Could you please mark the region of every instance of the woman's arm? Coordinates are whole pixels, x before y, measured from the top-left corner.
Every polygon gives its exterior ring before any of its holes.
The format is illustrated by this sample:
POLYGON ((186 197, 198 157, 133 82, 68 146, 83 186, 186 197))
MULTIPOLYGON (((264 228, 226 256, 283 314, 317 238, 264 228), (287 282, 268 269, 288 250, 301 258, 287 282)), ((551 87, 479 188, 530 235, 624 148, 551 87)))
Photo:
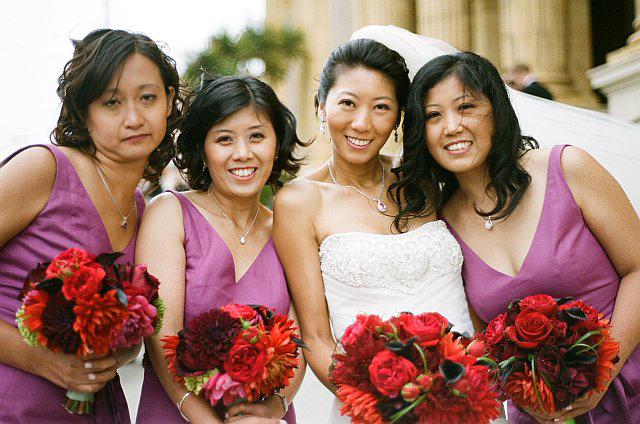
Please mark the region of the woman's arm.
POLYGON ((274 201, 274 216, 273 239, 285 272, 290 293, 299 318, 302 338, 308 349, 304 350, 304 357, 319 380, 331 391, 335 393, 335 388, 329 380, 329 368, 331 364, 331 356, 334 352, 336 345, 331 332, 318 253, 319 248, 314 225, 314 213, 320 206, 320 196, 313 182, 301 180, 286 186, 279 191, 274 201))
MULTIPOLYGON (((46 206, 55 182, 56 170, 55 158, 49 150, 43 147, 33 147, 25 150, 14 157, 0 169, 0 235, 0 249, 28 226, 46 206)), ((17 328, 0 320, 0 337, 3 341, 3 347, 0 351, 0 362, 21 370, 37 375, 65 389, 83 392, 96 392, 115 376, 116 360, 113 355, 98 357, 92 356, 81 360, 72 355, 52 352, 40 347, 31 347, 25 343, 17 328)))
MULTIPOLYGON (((174 404, 181 400, 187 390, 173 380, 167 369, 167 363, 162 353, 162 337, 176 334, 184 327, 185 275, 186 259, 183 245, 184 235, 182 213, 178 199, 172 194, 164 194, 155 198, 146 209, 143 217, 136 244, 136 262, 147 264, 149 272, 160 280, 159 293, 166 307, 162 328, 159 334, 146 339, 146 348, 157 375, 163 387, 174 404)), ((200 396, 189 395, 182 404, 182 413, 193 423, 218 423, 222 422, 206 399, 200 396)))
MULTIPOLYGON (((566 179, 587 225, 605 251, 620 277, 620 284, 611 320, 612 335, 620 344, 619 361, 614 372, 614 376, 618 374, 629 356, 636 348, 640 340, 640 259, 640 221, 636 212, 621 187, 610 174, 587 153, 577 148, 568 146, 564 149, 561 159, 562 168, 566 179)), ((569 411, 557 416, 562 420, 583 414, 595 407, 605 392, 601 392, 575 402, 569 411)))

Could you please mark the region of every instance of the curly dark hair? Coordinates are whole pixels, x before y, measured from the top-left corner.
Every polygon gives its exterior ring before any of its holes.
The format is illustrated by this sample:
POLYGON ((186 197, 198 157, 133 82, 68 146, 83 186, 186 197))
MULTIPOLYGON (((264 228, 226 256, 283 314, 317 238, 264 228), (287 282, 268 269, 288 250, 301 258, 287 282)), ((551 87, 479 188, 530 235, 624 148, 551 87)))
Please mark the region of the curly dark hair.
POLYGON ((394 86, 397 100, 400 107, 396 123, 400 122, 402 111, 406 102, 410 84, 407 67, 404 59, 400 54, 381 43, 371 39, 355 39, 341 45, 329 55, 324 65, 320 78, 319 87, 314 101, 317 112, 319 105, 325 103, 328 93, 335 83, 336 79, 343 71, 362 67, 380 72, 392 81, 394 86))
POLYGON ((273 90, 269 85, 253 77, 242 77, 228 76, 204 80, 200 88, 191 95, 186 110, 184 122, 177 140, 177 152, 174 162, 192 189, 207 191, 212 182, 208 169, 204 165, 204 147, 207 134, 212 127, 232 114, 246 107, 251 107, 268 117, 274 129, 277 141, 276 156, 271 173, 266 183, 275 192, 284 185, 283 177, 295 177, 305 157, 297 158, 294 154, 296 147, 305 147, 309 145, 298 138, 296 131, 297 120, 287 107, 282 104, 273 90))
POLYGON ((134 53, 142 54, 153 62, 159 69, 167 95, 172 87, 175 92, 172 103, 172 109, 167 121, 167 130, 162 141, 149 157, 142 177, 151 183, 151 188, 157 186, 165 167, 174 156, 174 136, 182 118, 184 101, 182 96, 180 79, 173 59, 164 53, 155 42, 145 35, 122 30, 98 29, 90 33, 81 40, 74 40, 74 53, 72 59, 67 62, 58 80, 57 93, 62 103, 57 125, 50 135, 53 144, 75 148, 91 156, 95 155, 95 147, 91 139, 86 126, 87 109, 90 103, 103 93, 113 75, 125 60, 134 53))
POLYGON ((455 175, 438 164, 428 151, 426 141, 426 115, 424 107, 425 98, 430 89, 452 75, 459 79, 465 90, 474 96, 487 98, 492 108, 493 132, 491 148, 487 159, 490 180, 485 190, 495 189, 497 199, 496 206, 490 211, 475 210, 481 216, 497 219, 510 215, 517 206, 530 182, 531 178, 518 161, 528 149, 538 148, 538 144, 533 138, 522 135, 518 120, 499 72, 487 59, 469 51, 433 58, 419 70, 412 82, 405 111, 402 165, 392 170, 399 179, 389 187, 390 196, 399 206, 399 212, 394 221, 395 228, 401 232, 409 218, 427 215, 442 208, 459 186, 455 175))

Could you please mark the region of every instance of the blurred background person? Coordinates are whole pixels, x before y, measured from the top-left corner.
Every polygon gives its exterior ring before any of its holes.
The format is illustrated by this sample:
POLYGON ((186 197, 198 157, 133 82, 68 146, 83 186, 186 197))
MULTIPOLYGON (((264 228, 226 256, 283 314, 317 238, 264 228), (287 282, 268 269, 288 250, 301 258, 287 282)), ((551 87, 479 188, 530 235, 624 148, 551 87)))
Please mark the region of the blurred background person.
POLYGON ((553 100, 553 96, 545 86, 537 81, 531 73, 528 65, 520 63, 516 65, 506 74, 505 81, 510 87, 528 94, 547 99, 553 100))

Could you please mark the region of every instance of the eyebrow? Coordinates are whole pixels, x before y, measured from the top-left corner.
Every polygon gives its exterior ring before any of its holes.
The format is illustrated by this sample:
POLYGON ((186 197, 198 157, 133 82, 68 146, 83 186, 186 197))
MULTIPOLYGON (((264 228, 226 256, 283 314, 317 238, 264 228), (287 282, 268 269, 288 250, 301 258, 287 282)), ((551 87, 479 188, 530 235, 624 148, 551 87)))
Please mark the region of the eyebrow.
MULTIPOLYGON (((229 132, 233 132, 232 130, 224 128, 219 128, 221 129, 217 129, 213 130, 214 133, 229 132)), ((248 128, 248 130, 250 130, 262 128, 266 126, 265 124, 257 124, 259 125, 255 125, 248 128)))
MULTIPOLYGON (((461 99, 463 99, 467 97, 471 97, 471 98, 475 99, 475 97, 469 94, 464 94, 460 96, 455 98, 453 101, 457 101, 461 99)), ((438 104, 426 104, 425 107, 436 106, 438 106, 438 104)))
MULTIPOLYGON (((151 83, 147 84, 144 84, 137 87, 138 90, 142 90, 150 88, 160 88, 157 84, 151 83)), ((118 87, 114 87, 116 88, 109 88, 105 89, 103 93, 114 93, 118 91, 118 87)))
MULTIPOLYGON (((377 96, 379 97, 375 97, 374 100, 388 100, 392 101, 393 99, 389 96, 377 96)), ((356 94, 348 91, 342 91, 337 94, 344 94, 349 95, 356 98, 359 98, 356 94)))

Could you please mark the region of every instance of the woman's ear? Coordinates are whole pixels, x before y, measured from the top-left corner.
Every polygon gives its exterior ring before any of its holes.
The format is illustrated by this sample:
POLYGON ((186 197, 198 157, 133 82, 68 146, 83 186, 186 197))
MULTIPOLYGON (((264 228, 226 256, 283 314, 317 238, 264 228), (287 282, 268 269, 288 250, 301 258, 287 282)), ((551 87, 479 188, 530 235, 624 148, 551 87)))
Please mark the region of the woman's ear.
POLYGON ((175 88, 173 87, 169 87, 169 91, 167 95, 167 118, 171 115, 173 104, 173 100, 175 96, 175 88))

